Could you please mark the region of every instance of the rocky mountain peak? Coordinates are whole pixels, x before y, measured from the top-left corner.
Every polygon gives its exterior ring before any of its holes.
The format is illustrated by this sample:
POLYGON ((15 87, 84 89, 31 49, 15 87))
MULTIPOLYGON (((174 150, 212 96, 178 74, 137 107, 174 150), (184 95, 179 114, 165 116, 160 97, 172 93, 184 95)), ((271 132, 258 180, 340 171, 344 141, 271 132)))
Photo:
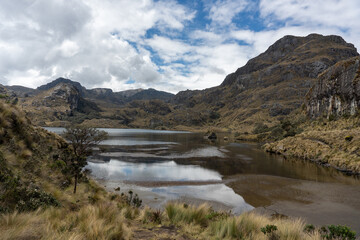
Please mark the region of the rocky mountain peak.
MULTIPOLYGON (((310 78, 314 78, 321 72, 338 61, 359 55, 354 45, 346 42, 342 37, 333 35, 325 36, 318 34, 311 34, 305 37, 300 37, 288 35, 278 40, 263 53, 256 57, 248 61, 246 65, 240 68, 234 73, 228 75, 221 86, 233 84, 240 75, 244 75, 271 68, 278 66, 296 64, 308 64, 302 67, 306 72, 311 74, 310 78)), ((304 78, 307 74, 299 74, 304 78)))
POLYGON ((55 80, 51 82, 41 86, 37 88, 37 90, 44 91, 48 90, 55 87, 56 85, 61 84, 69 84, 73 86, 78 90, 81 95, 85 95, 86 93, 86 89, 78 82, 72 81, 72 80, 60 77, 55 80))

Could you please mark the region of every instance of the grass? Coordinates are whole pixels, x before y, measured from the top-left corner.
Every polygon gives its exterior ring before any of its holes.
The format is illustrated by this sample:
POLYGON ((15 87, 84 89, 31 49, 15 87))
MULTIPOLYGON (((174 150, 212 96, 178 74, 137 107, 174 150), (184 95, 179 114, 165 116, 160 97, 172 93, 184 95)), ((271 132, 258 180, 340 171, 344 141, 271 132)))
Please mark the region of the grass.
POLYGON ((128 204, 122 196, 107 193, 96 186, 94 182, 79 184, 78 194, 71 194, 71 187, 62 192, 53 194, 66 203, 59 207, 42 208, 31 212, 13 212, 0 215, 0 225, 1 239, 112 239, 135 239, 136 232, 142 231, 157 232, 145 239, 156 239, 160 237, 175 239, 185 236, 190 239, 269 239, 261 232, 261 228, 269 224, 275 225, 279 228, 276 233, 282 239, 294 240, 307 239, 321 239, 318 230, 310 233, 304 231, 305 225, 302 220, 274 219, 252 213, 245 213, 239 216, 234 216, 224 212, 214 212, 212 208, 205 204, 198 206, 176 203, 168 203, 164 210, 153 210, 146 206, 142 208, 137 208, 128 204), (94 202, 88 200, 88 196, 98 194, 98 200, 94 202))
POLYGON ((35 239, 129 239, 131 233, 125 223, 125 218, 121 213, 115 203, 104 203, 96 205, 85 205, 78 211, 73 212, 63 211, 66 209, 56 208, 49 208, 45 210, 40 210, 30 213, 13 213, 1 216, 0 221, 2 235, 1 239, 21 239, 25 237, 32 237, 35 239))
POLYGON ((319 232, 307 233, 303 231, 305 225, 303 221, 298 219, 291 220, 287 219, 272 219, 252 213, 245 213, 239 216, 234 216, 224 213, 217 213, 217 217, 213 218, 209 218, 209 216, 214 216, 214 212, 211 208, 204 204, 197 207, 191 205, 186 207, 182 204, 178 203, 171 203, 166 206, 165 210, 168 220, 172 224, 176 225, 192 237, 199 236, 199 239, 268 239, 261 231, 261 228, 269 224, 273 224, 278 226, 278 233, 279 239, 293 240, 312 239, 321 239, 319 232))
POLYGON ((305 127, 303 132, 292 137, 289 137, 282 140, 264 145, 265 150, 291 156, 299 157, 303 159, 308 159, 323 163, 328 163, 334 167, 353 172, 354 173, 360 173, 360 148, 359 144, 360 138, 360 120, 355 117, 354 118, 344 119, 345 118, 334 121, 322 120, 315 121, 305 127))

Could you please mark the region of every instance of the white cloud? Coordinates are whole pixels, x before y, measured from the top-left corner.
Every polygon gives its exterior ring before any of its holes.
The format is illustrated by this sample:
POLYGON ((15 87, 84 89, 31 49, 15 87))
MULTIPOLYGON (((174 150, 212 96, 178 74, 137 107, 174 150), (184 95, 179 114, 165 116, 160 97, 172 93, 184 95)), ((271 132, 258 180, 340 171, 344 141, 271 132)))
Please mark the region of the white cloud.
POLYGON ((245 9, 249 3, 245 0, 217 0, 211 4, 209 12, 209 17, 212 21, 213 24, 218 24, 222 26, 231 24, 233 19, 237 14, 245 9))
POLYGON ((353 43, 359 47, 360 47, 359 38, 360 40, 360 1, 356 0, 320 0, 316 1, 308 0, 297 0, 293 1, 281 0, 261 0, 260 3, 259 8, 261 15, 268 23, 271 26, 278 24, 285 26, 279 29, 293 27, 307 29, 301 35, 313 32, 328 34, 335 34, 340 35, 347 41, 353 43))
POLYGON ((296 35, 305 36, 314 32, 325 34, 338 34, 359 47, 360 31, 360 2, 356 0, 321 0, 317 1, 303 0, 260 0, 259 4, 246 0, 216 0, 184 5, 182 1, 168 0, 51 0, 19 0, 15 1, 0 1, 0 83, 5 84, 19 84, 30 87, 36 87, 59 76, 69 77, 87 87, 108 87, 118 91, 136 87, 146 88, 150 87, 173 92, 186 89, 200 89, 219 85, 228 74, 245 64, 247 60, 266 50, 274 42, 285 35, 296 35), (261 18, 256 20, 268 24, 266 29, 256 31, 251 29, 252 23, 246 23, 246 29, 241 29, 235 20, 244 20, 244 11, 248 14, 259 10, 261 18), (198 6, 205 5, 204 9, 191 9, 187 6, 198 6), (201 18, 206 22, 196 22, 201 18))
POLYGON ((113 86, 132 87, 125 84, 128 80, 135 80, 139 85, 144 84, 148 86, 162 80, 157 67, 151 60, 150 53, 141 46, 130 45, 129 41, 141 42, 149 29, 156 28, 162 31, 183 30, 185 22, 193 20, 196 11, 190 10, 174 1, 163 1, 141 0, 134 1, 118 0, 89 0, 85 1, 65 0, 57 0, 51 1, 43 0, 1 1, 0 6, 0 78, 3 84, 19 84, 30 87, 36 87, 41 83, 61 76, 70 77, 88 87, 102 86, 106 83, 120 82, 113 86))
POLYGON ((154 37, 145 41, 147 45, 149 45, 153 50, 157 52, 160 58, 161 58, 167 63, 178 60, 183 59, 184 55, 192 51, 192 47, 189 45, 180 41, 181 40, 173 40, 169 38, 155 35, 154 37))
POLYGON ((320 0, 316 1, 310 0, 297 0, 293 1, 283 0, 261 0, 260 5, 260 10, 263 17, 273 16, 280 20, 285 20, 290 23, 302 23, 308 26, 327 26, 338 27, 347 29, 348 28, 360 27, 360 21, 358 21, 360 8, 360 2, 357 0, 320 0))

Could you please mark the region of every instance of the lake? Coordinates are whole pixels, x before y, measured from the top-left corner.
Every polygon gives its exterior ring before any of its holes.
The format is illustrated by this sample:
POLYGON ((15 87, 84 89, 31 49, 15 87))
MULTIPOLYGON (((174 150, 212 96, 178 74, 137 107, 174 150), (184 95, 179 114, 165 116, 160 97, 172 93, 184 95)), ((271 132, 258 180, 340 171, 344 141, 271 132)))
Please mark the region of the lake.
MULTIPOLYGON (((360 182, 358 178, 353 176, 347 176, 337 170, 298 159, 285 158, 281 156, 265 153, 258 144, 244 143, 236 143, 224 140, 225 134, 220 134, 216 141, 210 141, 201 134, 182 131, 166 131, 135 129, 101 129, 109 133, 109 138, 100 144, 101 151, 96 152, 88 161, 87 169, 91 170, 91 176, 110 191, 120 186, 120 192, 126 192, 132 190, 139 195, 145 204, 155 208, 161 208, 168 201, 179 201, 196 204, 207 202, 217 209, 225 210, 237 214, 248 211, 254 211, 270 215, 274 213, 278 213, 288 216, 302 217, 308 222, 319 225, 330 224, 346 224, 359 232, 360 206, 360 182)), ((50 131, 61 133, 63 128, 45 128, 50 131)))

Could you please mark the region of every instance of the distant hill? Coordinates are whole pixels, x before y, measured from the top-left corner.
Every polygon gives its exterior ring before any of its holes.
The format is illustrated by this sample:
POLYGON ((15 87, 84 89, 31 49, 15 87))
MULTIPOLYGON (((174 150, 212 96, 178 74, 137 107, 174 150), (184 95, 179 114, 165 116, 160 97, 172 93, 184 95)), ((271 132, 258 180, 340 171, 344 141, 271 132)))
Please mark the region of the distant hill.
POLYGON ((35 89, 24 87, 19 85, 15 85, 13 86, 5 86, 7 89, 12 91, 18 96, 22 97, 26 97, 34 95, 37 93, 37 90, 35 89))
POLYGON ((155 90, 155 89, 150 88, 148 89, 147 89, 139 91, 132 95, 127 98, 129 100, 127 101, 140 100, 152 100, 156 99, 165 101, 169 101, 174 95, 174 94, 162 91, 155 90))
POLYGON ((8 86, 3 88, 6 93, 10 93, 20 98, 20 105, 35 124, 43 126, 64 126, 67 122, 81 123, 88 120, 105 119, 117 119, 117 124, 128 123, 134 119, 133 113, 129 112, 123 113, 120 117, 116 115, 117 108, 140 108, 144 115, 149 109, 156 114, 156 109, 163 109, 164 107, 160 101, 168 102, 174 96, 173 94, 153 89, 138 89, 114 92, 110 89, 104 88, 87 89, 77 82, 64 78, 59 78, 53 81, 34 89, 18 86, 8 86), (134 104, 130 103, 137 102, 134 104))
POLYGON ((55 87, 56 86, 61 83, 64 83, 72 85, 77 88, 78 91, 83 95, 87 94, 86 93, 86 90, 80 83, 73 81, 69 79, 63 78, 59 78, 55 80, 44 85, 38 87, 37 90, 41 91, 45 91, 55 87))

